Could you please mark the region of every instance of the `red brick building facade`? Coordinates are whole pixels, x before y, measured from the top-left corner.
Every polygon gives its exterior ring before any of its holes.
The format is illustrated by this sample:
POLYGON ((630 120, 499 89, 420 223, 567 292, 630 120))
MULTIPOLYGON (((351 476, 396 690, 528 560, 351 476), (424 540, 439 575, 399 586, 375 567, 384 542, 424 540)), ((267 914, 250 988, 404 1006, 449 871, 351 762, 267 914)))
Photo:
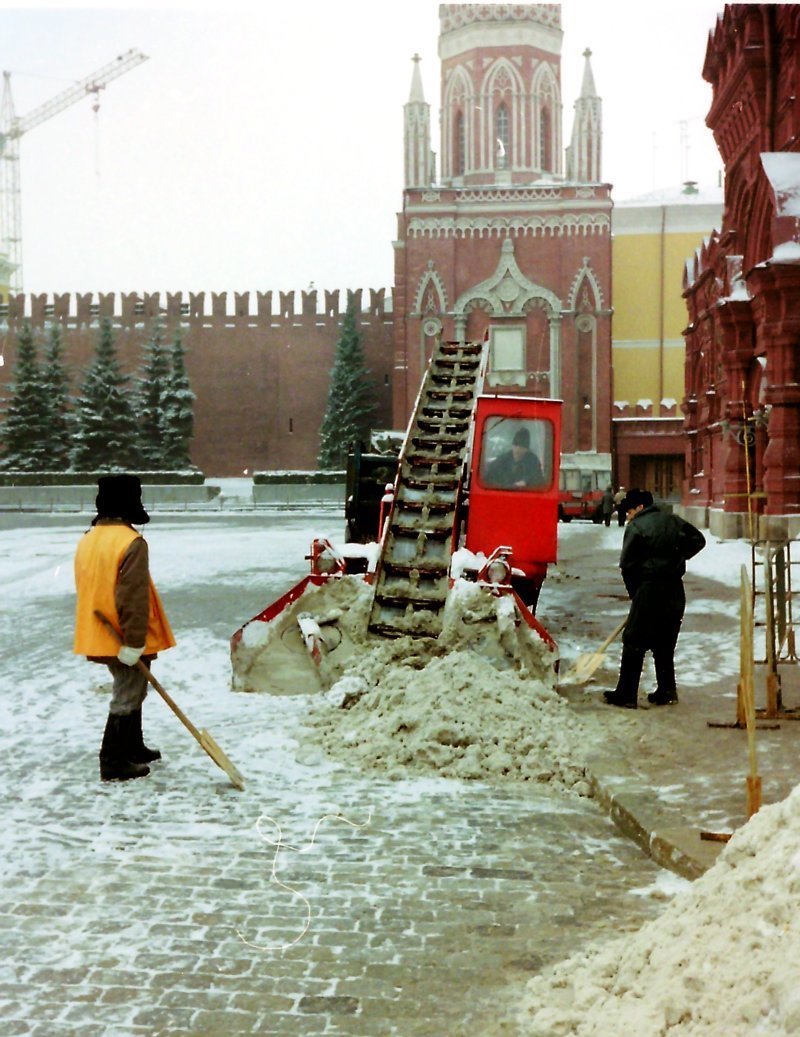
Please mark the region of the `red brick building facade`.
POLYGON ((562 37, 559 4, 499 5, 440 4, 441 111, 441 174, 436 181, 430 150, 430 107, 425 101, 416 63, 406 113, 406 184, 395 246, 395 297, 394 423, 405 427, 434 339, 482 339, 487 329, 492 342, 489 381, 494 391, 564 399, 562 450, 600 452, 610 457, 611 400, 610 395, 611 343, 610 325, 611 207, 610 188, 600 176, 601 117, 588 54, 565 172, 562 154, 560 57, 562 37))
POLYGON ((687 514, 725 536, 748 533, 750 514, 761 514, 760 535, 800 532, 800 155, 800 44, 800 7, 796 5, 728 4, 709 39, 703 74, 714 90, 708 119, 726 168, 725 205, 721 231, 703 244, 687 267, 684 286, 690 321, 686 333, 686 394, 682 404, 687 435, 686 478, 683 502, 687 514))

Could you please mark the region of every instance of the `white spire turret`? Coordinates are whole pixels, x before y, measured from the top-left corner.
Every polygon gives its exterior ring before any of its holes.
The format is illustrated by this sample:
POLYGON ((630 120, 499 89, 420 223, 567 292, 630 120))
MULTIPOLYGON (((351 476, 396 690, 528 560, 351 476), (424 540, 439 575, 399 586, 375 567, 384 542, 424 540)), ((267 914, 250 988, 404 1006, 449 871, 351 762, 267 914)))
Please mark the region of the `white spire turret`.
POLYGON ((597 93, 590 61, 592 51, 587 48, 583 53, 585 60, 581 94, 574 107, 575 111, 571 143, 567 151, 567 178, 573 182, 586 183, 597 183, 602 181, 601 166, 602 136, 602 102, 597 93))
POLYGON ((404 131, 405 157, 405 178, 404 183, 406 188, 423 188, 430 185, 432 178, 432 167, 430 121, 430 105, 425 102, 420 69, 420 56, 416 53, 412 59, 414 64, 408 104, 404 105, 405 127, 404 131))

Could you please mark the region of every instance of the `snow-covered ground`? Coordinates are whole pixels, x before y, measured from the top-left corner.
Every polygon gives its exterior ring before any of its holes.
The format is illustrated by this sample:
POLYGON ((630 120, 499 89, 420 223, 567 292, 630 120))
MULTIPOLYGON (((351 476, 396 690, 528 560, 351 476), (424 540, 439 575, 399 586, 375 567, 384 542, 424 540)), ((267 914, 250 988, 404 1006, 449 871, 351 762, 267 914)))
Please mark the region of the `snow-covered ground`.
MULTIPOLYGON (((220 847, 245 856, 262 850, 272 822, 264 820, 260 836, 252 828, 260 813, 276 818, 289 842, 302 845, 310 835, 309 820, 335 814, 356 825, 371 821, 376 795, 398 808, 428 799, 459 804, 463 794, 460 781, 411 776, 403 781, 346 781, 346 766, 328 759, 307 725, 308 696, 232 695, 228 639, 236 627, 260 611, 308 570, 304 557, 313 534, 340 539, 342 518, 333 510, 316 515, 209 515, 196 519, 158 514, 146 530, 153 574, 176 630, 178 645, 156 661, 153 671, 198 727, 209 729, 257 793, 255 800, 234 790, 152 692, 145 707, 145 734, 165 755, 149 779, 120 785, 100 785, 96 753, 106 714, 107 672, 71 655, 73 597, 72 561, 76 544, 90 517, 0 516, 0 578, 4 590, 0 626, 3 649, 3 694, 0 698, 0 756, 5 799, 0 872, 7 890, 29 891, 46 878, 83 870, 168 859, 184 865, 215 859, 220 847)), ((763 999, 750 993, 739 1017, 737 980, 747 974, 749 958, 727 953, 742 933, 763 971, 770 960, 791 963, 797 950, 797 928, 786 908, 796 890, 800 843, 793 826, 793 805, 760 817, 756 835, 735 840, 716 879, 711 871, 703 888, 663 878, 629 891, 639 898, 685 897, 658 929, 646 930, 626 958, 617 949, 575 960, 551 978, 536 980, 523 1001, 520 1034, 635 1034, 639 1037, 743 1037, 758 1033, 781 1037, 796 1033, 797 1006, 788 976, 781 971, 763 999), (779 906, 757 924, 724 906, 735 901, 737 875, 751 894, 754 912, 775 901, 779 906), (677 982, 680 975, 688 977, 674 997, 650 997, 644 988, 677 982), (779 853, 780 875, 768 872, 760 853, 779 853), (664 971, 644 972, 659 947, 664 949, 664 971), (722 1003, 726 983, 725 1028, 714 1028, 714 1009, 722 1003), (669 940, 686 943, 686 957, 669 953, 669 940), (705 932, 689 930, 689 914, 704 919, 705 932), (711 944, 713 969, 697 961, 711 944), (779 840, 774 829, 789 826, 789 835, 779 840)), ((709 536, 707 549, 689 563, 687 627, 679 646, 681 680, 696 686, 737 669, 728 646, 713 645, 693 632, 692 616, 720 615, 735 625, 737 605, 712 594, 714 583, 736 586, 751 549, 741 541, 719 543, 709 536)), ((86 934, 60 929, 53 918, 54 937, 35 951, 37 963, 84 966, 86 934)), ((566 615, 585 606, 585 588, 554 569, 541 599, 566 615)), ((616 550, 623 531, 573 524, 559 527, 561 543, 616 550)), ((597 645, 566 638, 560 639, 564 661, 597 645)), ((581 852, 610 854, 610 841, 603 838, 581 852)), ((579 816, 584 807, 575 801, 562 809, 579 816)), ((613 615, 625 613, 621 598, 612 604, 613 615)))

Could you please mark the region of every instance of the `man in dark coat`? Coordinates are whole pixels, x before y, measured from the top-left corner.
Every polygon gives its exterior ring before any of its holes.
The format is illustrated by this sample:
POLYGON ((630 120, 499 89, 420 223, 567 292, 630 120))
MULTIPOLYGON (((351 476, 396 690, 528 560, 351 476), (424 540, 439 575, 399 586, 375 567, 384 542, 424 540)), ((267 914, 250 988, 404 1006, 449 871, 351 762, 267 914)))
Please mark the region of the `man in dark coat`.
POLYGON ((511 448, 488 464, 485 475, 485 481, 489 486, 509 489, 541 486, 545 480, 539 459, 530 448, 530 434, 528 428, 522 427, 517 429, 512 441, 511 448))
POLYGON ((706 546, 703 534, 690 523, 655 506, 650 492, 631 489, 620 506, 626 511, 627 521, 620 560, 622 577, 632 602, 622 637, 622 652, 619 679, 615 691, 603 693, 607 704, 636 709, 639 683, 646 651, 652 650, 658 687, 647 698, 652 705, 668 705, 678 702, 674 668, 674 652, 685 608, 684 576, 686 569, 685 562, 706 546))

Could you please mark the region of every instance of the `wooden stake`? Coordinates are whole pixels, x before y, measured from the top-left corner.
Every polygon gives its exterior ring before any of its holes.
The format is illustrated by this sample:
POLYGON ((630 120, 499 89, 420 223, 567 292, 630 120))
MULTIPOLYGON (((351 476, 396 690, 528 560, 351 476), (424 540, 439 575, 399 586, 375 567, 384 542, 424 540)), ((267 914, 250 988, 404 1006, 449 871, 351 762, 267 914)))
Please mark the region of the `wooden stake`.
POLYGON ((756 752, 755 729, 754 674, 753 655, 753 631, 751 589, 746 567, 741 566, 742 638, 742 663, 741 688, 748 742, 749 774, 747 778, 747 794, 748 818, 759 810, 761 803, 761 779, 758 774, 756 752))

